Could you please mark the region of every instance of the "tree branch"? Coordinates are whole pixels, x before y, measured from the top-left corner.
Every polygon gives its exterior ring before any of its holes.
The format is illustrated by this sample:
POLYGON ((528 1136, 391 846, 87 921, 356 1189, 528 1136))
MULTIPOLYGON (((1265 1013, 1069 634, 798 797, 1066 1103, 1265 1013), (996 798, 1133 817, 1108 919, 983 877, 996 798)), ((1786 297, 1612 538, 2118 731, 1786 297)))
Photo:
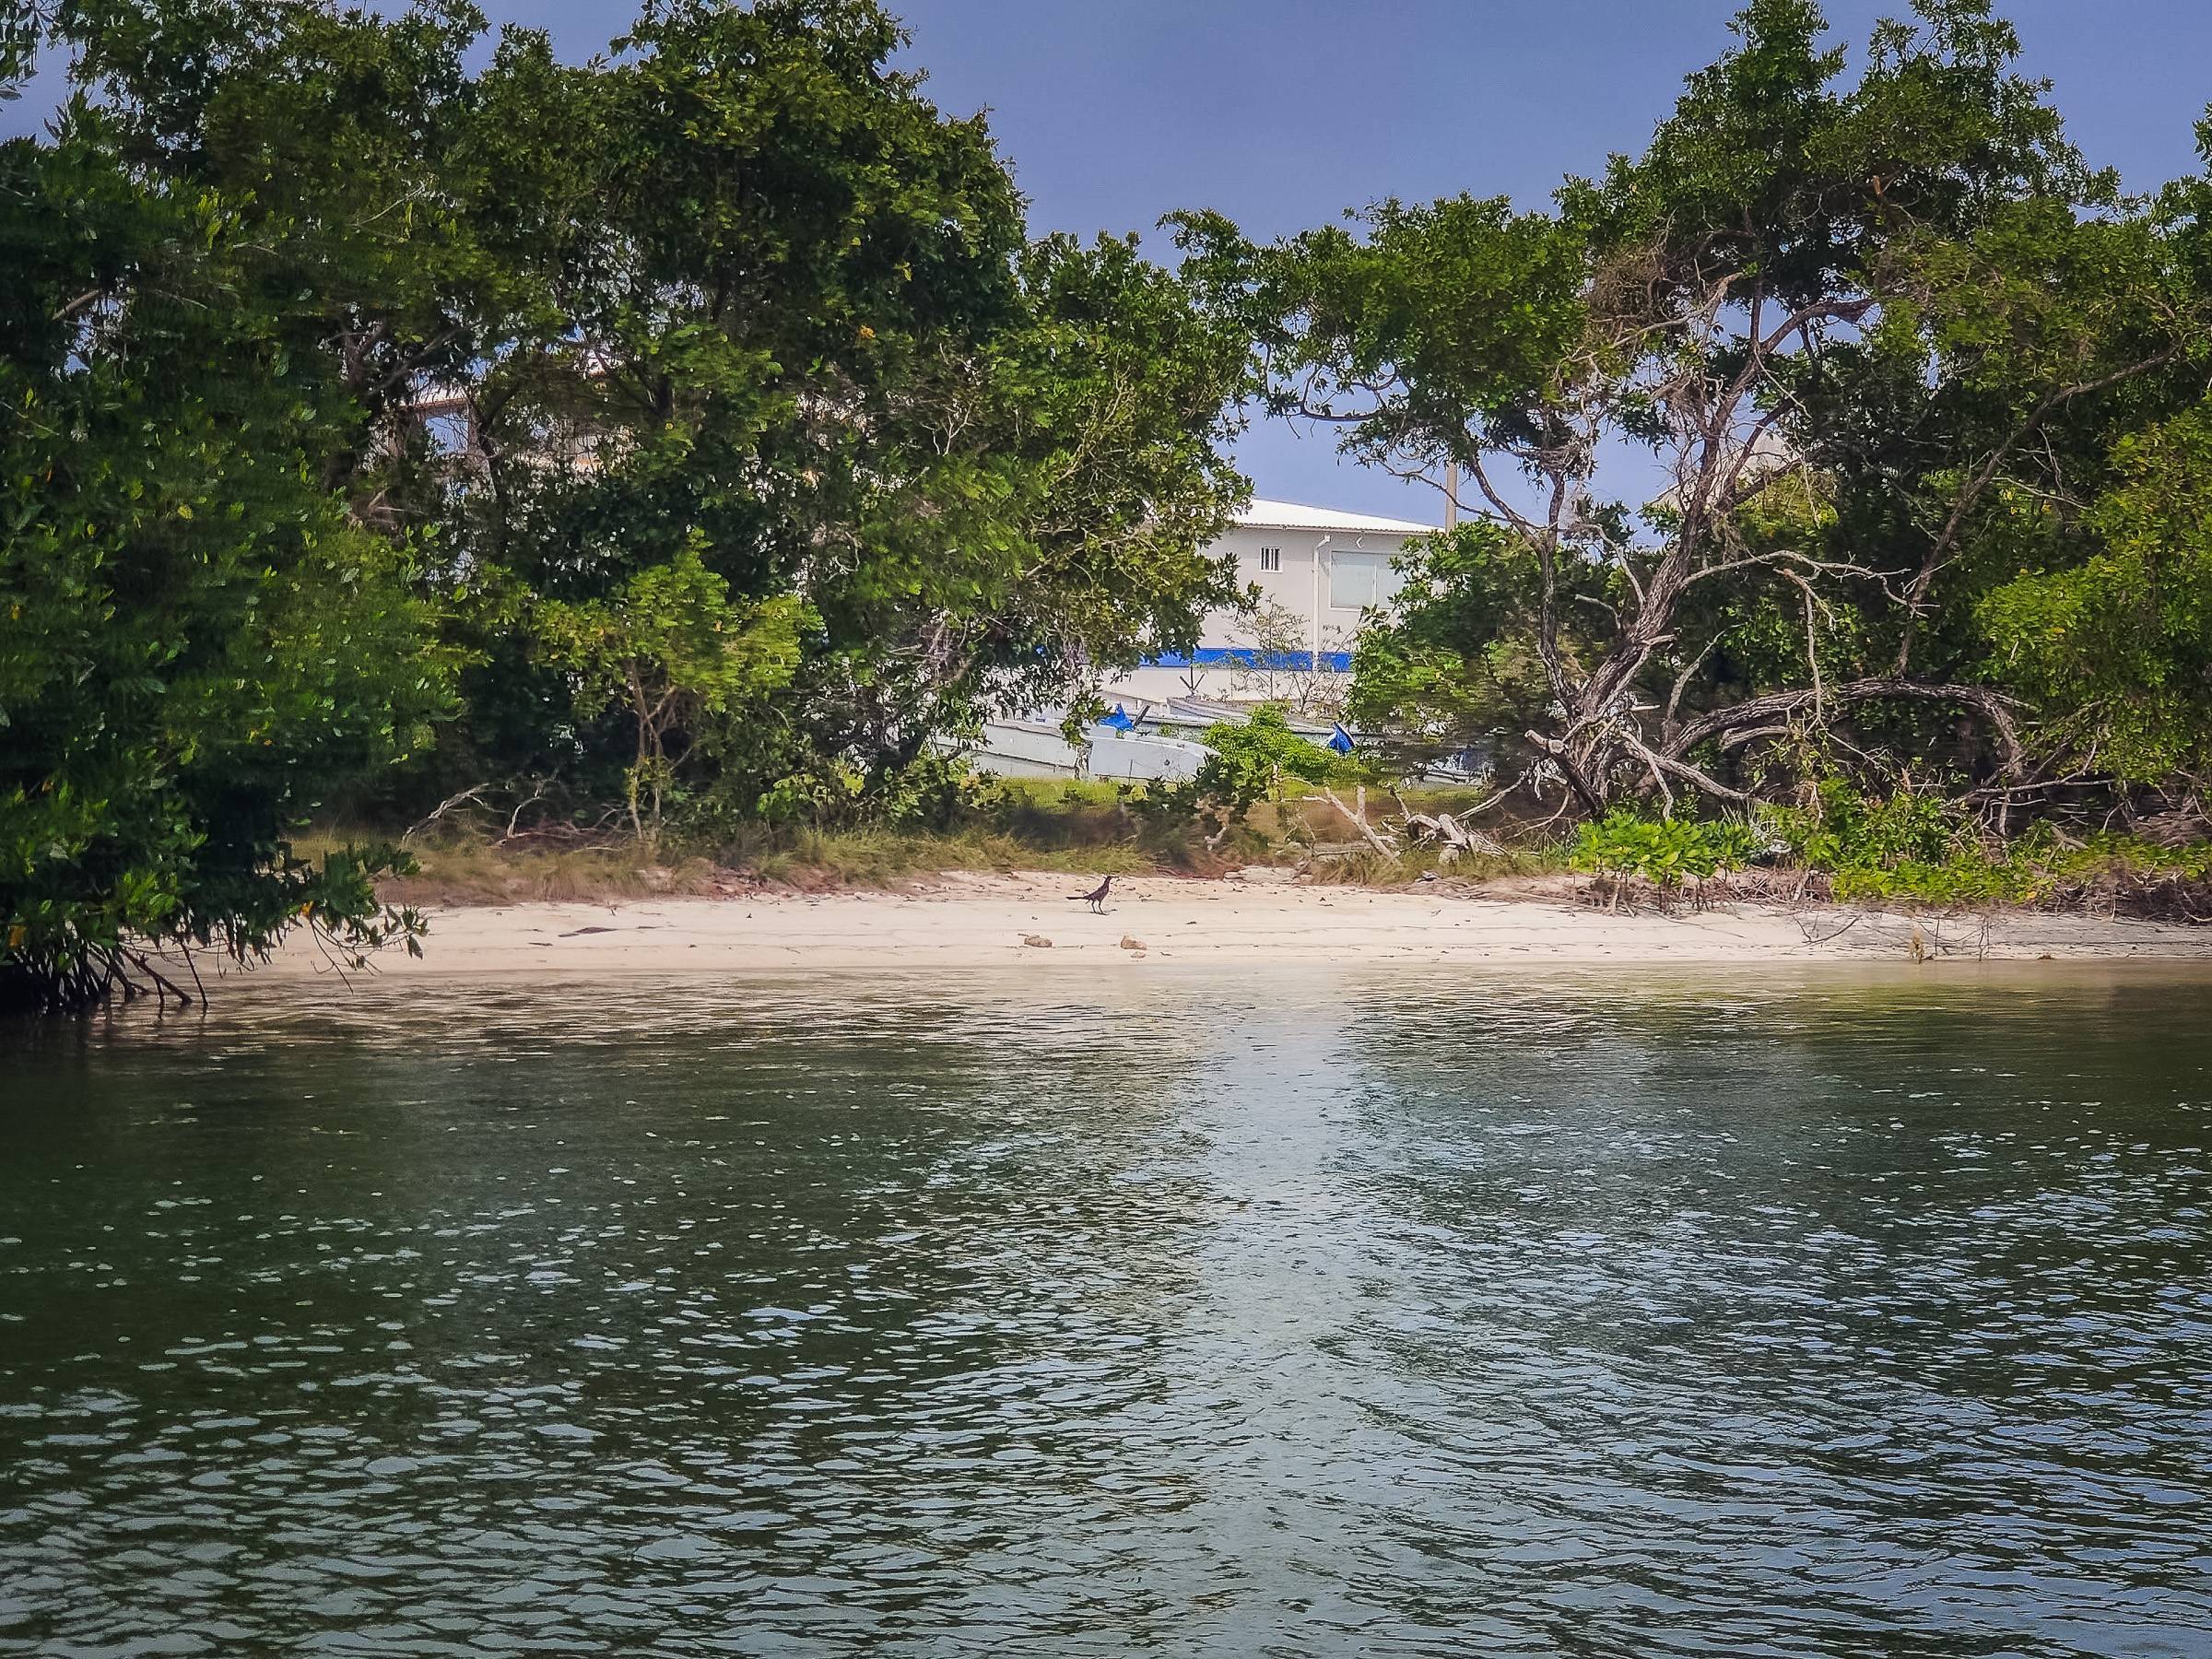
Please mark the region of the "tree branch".
POLYGON ((1678 758, 1704 740, 1746 726, 1764 725, 1812 705, 1848 703, 1889 699, 1952 703, 1978 713, 1996 730, 2007 751, 2006 773, 2016 772, 2026 756, 2014 712, 2018 706, 2015 700, 1984 688, 1876 677, 1828 687, 1821 692, 1804 687, 1755 698, 1703 714, 1683 724, 1667 746, 1667 754, 1678 758))

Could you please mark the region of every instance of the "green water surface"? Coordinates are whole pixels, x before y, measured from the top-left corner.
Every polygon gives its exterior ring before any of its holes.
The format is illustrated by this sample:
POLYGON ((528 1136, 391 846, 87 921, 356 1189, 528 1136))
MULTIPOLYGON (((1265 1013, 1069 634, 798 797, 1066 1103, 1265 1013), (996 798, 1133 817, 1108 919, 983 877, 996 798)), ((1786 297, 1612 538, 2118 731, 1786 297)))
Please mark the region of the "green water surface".
POLYGON ((2011 975, 1947 971, 1875 975, 1400 979, 1312 973, 853 982, 477 986, 429 980, 225 991, 212 1013, 0 1033, 0 1654, 2212 1654, 2212 980, 2141 974, 2011 975))

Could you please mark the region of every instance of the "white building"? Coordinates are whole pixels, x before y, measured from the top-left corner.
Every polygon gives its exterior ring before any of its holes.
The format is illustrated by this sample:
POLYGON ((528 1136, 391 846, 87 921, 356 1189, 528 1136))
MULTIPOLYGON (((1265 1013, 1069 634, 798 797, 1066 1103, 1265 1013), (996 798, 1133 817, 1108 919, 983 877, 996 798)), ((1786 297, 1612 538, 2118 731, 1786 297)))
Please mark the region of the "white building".
POLYGON ((1165 704, 1169 700, 1330 701, 1348 679, 1352 644, 1364 610, 1393 599, 1404 582, 1392 564, 1407 542, 1433 533, 1434 526, 1404 520, 1269 500, 1254 500, 1212 551, 1233 554, 1240 585, 1256 589, 1260 599, 1252 611, 1218 610, 1206 617, 1195 653, 1159 656, 1106 688, 1108 698, 1165 704))

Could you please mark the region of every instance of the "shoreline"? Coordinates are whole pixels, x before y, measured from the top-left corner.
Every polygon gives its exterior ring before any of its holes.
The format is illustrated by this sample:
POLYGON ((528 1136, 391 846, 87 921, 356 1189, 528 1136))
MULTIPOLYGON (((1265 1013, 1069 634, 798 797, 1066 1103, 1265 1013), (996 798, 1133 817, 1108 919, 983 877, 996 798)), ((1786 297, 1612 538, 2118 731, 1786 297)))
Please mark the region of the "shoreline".
MULTIPOLYGON (((1161 877, 1118 878, 1102 915, 1068 898, 1090 879, 1053 874, 938 875, 901 891, 766 891, 724 897, 423 908, 431 926, 419 960, 388 949, 371 959, 385 978, 712 974, 781 977, 813 971, 971 970, 1136 971, 1159 964, 1279 967, 1468 965, 1498 968, 1912 962, 1915 929, 1927 961, 2212 962, 2212 929, 2025 911, 1936 917, 1828 907, 1792 912, 1753 903, 1616 915, 1546 895, 1448 883, 1407 889, 1292 885, 1266 871, 1213 880, 1161 877)), ((331 963, 309 943, 295 940, 254 975, 285 979, 330 973, 331 963)))

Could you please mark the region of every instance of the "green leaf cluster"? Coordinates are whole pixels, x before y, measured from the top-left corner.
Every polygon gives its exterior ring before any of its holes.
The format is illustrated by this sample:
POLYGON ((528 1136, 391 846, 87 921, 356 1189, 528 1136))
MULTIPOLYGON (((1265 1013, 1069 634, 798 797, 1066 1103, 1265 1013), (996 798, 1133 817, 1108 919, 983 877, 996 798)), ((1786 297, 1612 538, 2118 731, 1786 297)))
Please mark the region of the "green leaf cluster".
POLYGON ((419 750, 450 705, 453 669, 409 541, 364 529, 319 479, 331 441, 325 414, 345 394, 288 347, 302 271, 254 235, 230 201, 139 177, 113 127, 79 106, 52 141, 0 144, 0 1001, 78 1002, 155 975, 149 953, 182 946, 250 960, 302 923, 350 951, 412 930, 412 920, 378 905, 371 878, 398 862, 391 849, 344 852, 312 868, 289 852, 292 830, 329 794, 419 750))
POLYGON ((335 932, 379 927, 358 861, 310 877, 288 852, 300 818, 334 794, 399 818, 488 780, 528 776, 582 819, 618 797, 641 834, 664 818, 899 810, 935 739, 999 710, 1083 700, 1104 673, 1195 641, 1203 617, 1236 597, 1230 570, 1206 553, 1246 488, 1224 452, 1253 373, 1250 336, 1190 281, 1141 257, 1134 238, 1027 238, 1021 199, 983 119, 947 117, 900 61, 906 37, 876 0, 654 0, 601 58, 564 64, 541 29, 489 27, 467 0, 384 7, 76 0, 0 28, 0 78, 20 78, 42 50, 69 58, 71 95, 46 135, 0 146, 0 877, 9 986, 109 982, 126 947, 194 941, 252 957, 302 914, 335 932))
POLYGON ((2205 382, 2212 353, 2212 186, 2195 177, 2131 198, 2070 143, 2048 86, 2020 73, 2018 35, 1983 0, 1921 0, 1849 53, 1812 0, 1750 0, 1728 53, 1694 76, 1641 149, 1562 183, 1547 209, 1470 194, 1375 205, 1339 225, 1256 245, 1216 215, 1178 220, 1196 277, 1245 317, 1266 355, 1272 407, 1335 423, 1347 453, 1434 477, 1450 465, 1477 522, 1412 549, 1401 599, 1359 644, 1352 707, 1363 721, 1412 725, 1440 748, 1483 742, 1509 767, 1561 783, 1583 813, 1688 787, 1737 804, 1850 764, 1874 792, 1936 771, 2057 809, 2193 787, 2206 761, 2205 382))
POLYGON ((1756 851, 1756 837, 1748 826, 1739 821, 1677 818, 1653 818, 1618 809, 1579 826, 1570 853, 1572 868, 1610 877, 1641 878, 1663 889, 1676 888, 1688 877, 1706 878, 1747 865, 1756 851))
POLYGON ((1218 723, 1205 729, 1200 740, 1212 751, 1196 774, 1200 795, 1223 803, 1236 815, 1268 796, 1279 794, 1289 779, 1315 785, 1361 774, 1355 762, 1290 730, 1284 712, 1275 706, 1261 706, 1243 723, 1218 723))
POLYGON ((936 735, 989 711, 1077 698, 1104 672, 1194 641, 1205 612, 1234 597, 1228 571, 1203 553, 1245 488, 1222 451, 1250 367, 1250 340, 1127 240, 1025 239, 1021 201, 983 120, 947 117, 897 59, 906 38, 875 0, 667 1, 649 6, 603 59, 563 65, 541 31, 512 26, 488 41, 482 14, 464 4, 420 4, 392 16, 319 4, 236 11, 168 0, 88 0, 73 13, 85 80, 149 170, 239 196, 257 230, 302 241, 318 265, 298 350, 323 352, 359 411, 327 474, 366 521, 435 531, 424 585, 450 606, 449 638, 469 656, 460 717, 416 789, 426 799, 489 775, 554 775, 584 798, 640 773, 636 732, 571 637, 599 607, 636 607, 641 579, 695 590, 683 560, 724 582, 730 606, 793 627, 771 712, 739 713, 715 696, 680 698, 649 763, 685 771, 688 798, 733 811, 848 774, 883 798, 936 735))

